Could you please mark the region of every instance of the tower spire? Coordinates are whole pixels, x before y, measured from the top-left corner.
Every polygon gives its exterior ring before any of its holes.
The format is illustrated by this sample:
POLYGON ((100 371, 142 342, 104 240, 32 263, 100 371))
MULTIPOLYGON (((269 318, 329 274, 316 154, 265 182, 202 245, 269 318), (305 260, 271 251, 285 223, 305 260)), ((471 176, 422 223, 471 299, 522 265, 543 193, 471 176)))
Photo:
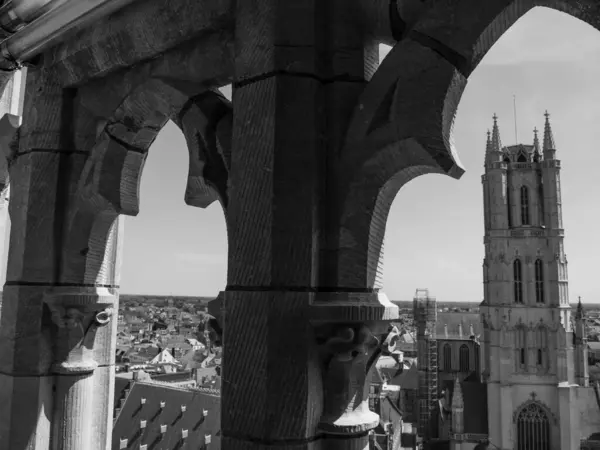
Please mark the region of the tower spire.
POLYGON ((583 307, 582 305, 581 298, 579 295, 578 300, 578 304, 577 306, 575 318, 578 320, 579 320, 583 319, 584 315, 583 307))
POLYGON ((501 152, 502 150, 500 135, 499 129, 497 121, 498 120, 498 116, 494 113, 493 118, 494 122, 493 126, 491 144, 491 151, 494 152, 501 152))
POLYGON ((488 128, 487 133, 486 149, 485 156, 485 163, 486 165, 491 162, 492 162, 492 148, 491 133, 489 129, 488 128))
POLYGON ((555 151, 556 151, 556 147, 550 122, 549 118, 550 114, 546 110, 545 115, 544 140, 543 145, 544 159, 554 159, 555 151))
POLYGON ((537 162, 541 160, 542 158, 540 147, 540 144, 538 134, 538 130, 536 126, 534 129, 533 156, 534 161, 537 162))
POLYGON ((463 397, 462 388, 458 377, 456 377, 454 385, 452 401, 451 405, 453 409, 459 408, 463 408, 464 406, 464 401, 463 397))

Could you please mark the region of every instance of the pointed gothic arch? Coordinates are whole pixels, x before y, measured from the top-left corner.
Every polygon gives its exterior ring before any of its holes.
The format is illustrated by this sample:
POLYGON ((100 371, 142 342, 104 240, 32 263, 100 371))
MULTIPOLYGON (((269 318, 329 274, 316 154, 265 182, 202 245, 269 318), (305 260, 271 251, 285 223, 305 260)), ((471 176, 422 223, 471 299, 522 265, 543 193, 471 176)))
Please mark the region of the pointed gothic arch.
POLYGON ((513 263, 513 284, 514 302, 518 304, 524 304, 523 297, 523 288, 522 271, 522 267, 521 260, 517 258, 513 263))
POLYGON ((523 184, 520 189, 520 198, 521 220, 521 225, 530 225, 529 197, 529 188, 523 184))
POLYGON ((539 403, 534 401, 530 401, 521 407, 516 416, 516 450, 550 450, 551 446, 551 429, 550 418, 543 407, 539 403))

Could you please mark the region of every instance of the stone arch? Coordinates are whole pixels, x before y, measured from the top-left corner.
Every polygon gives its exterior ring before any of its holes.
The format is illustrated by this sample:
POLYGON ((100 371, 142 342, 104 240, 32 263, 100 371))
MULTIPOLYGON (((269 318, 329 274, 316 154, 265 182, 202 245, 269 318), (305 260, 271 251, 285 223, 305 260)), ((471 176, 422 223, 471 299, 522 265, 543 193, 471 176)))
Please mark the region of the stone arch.
MULTIPOLYGON (((98 117, 96 136, 83 165, 77 184, 78 204, 72 211, 68 219, 69 239, 64 249, 63 270, 65 281, 84 278, 86 283, 101 284, 103 276, 107 271, 118 272, 118 268, 104 266, 106 252, 119 251, 113 240, 118 214, 137 215, 139 208, 139 189, 143 168, 150 146, 168 120, 173 120, 183 132, 187 143, 190 158, 187 184, 184 199, 188 205, 205 208, 217 200, 225 210, 227 203, 227 183, 230 160, 232 111, 230 102, 217 90, 208 89, 203 85, 153 78, 122 94, 119 103, 113 103, 109 112, 103 104, 99 110, 88 103, 86 107, 91 110, 90 115, 98 117)), ((123 84, 126 88, 131 81, 125 76, 123 84)))
POLYGON ((513 418, 515 425, 516 448, 520 450, 532 449, 535 450, 550 450, 551 447, 552 433, 551 419, 546 408, 536 401, 528 401, 517 410, 513 418))
POLYGON ((495 0, 488 2, 473 0, 460 0, 452 2, 427 2, 430 6, 415 25, 390 51, 358 100, 341 153, 342 205, 339 217, 341 230, 339 240, 341 267, 352 267, 352 273, 339 272, 340 285, 378 287, 381 273, 381 258, 387 217, 392 202, 401 187, 415 177, 430 173, 437 173, 459 178, 464 171, 454 148, 451 133, 457 108, 469 76, 497 40, 521 17, 537 5, 565 12, 600 29, 600 6, 592 0, 578 1, 547 0, 538 2, 527 0, 495 0), (357 274, 355 269, 365 267, 365 273, 357 274))
POLYGON ((545 413, 549 420, 552 425, 558 424, 558 420, 550 408, 542 401, 538 399, 533 397, 536 397, 535 393, 532 393, 532 398, 529 399, 522 403, 514 410, 513 415, 513 423, 516 424, 520 413, 530 405, 534 405, 540 408, 545 413))

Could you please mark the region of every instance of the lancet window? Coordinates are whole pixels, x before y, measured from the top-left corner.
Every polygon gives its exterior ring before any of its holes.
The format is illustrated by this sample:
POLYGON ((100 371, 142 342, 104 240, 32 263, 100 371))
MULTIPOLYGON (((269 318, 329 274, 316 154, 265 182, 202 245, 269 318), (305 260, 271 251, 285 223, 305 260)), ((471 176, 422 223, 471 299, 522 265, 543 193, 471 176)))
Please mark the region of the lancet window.
POLYGON ((515 351, 516 367, 518 371, 522 371, 526 369, 527 365, 527 330, 524 326, 520 326, 515 329, 516 336, 515 351))
POLYGON ((515 303, 523 304, 523 294, 522 271, 522 265, 520 260, 516 259, 513 263, 514 293, 514 299, 515 303))
POLYGON ((452 352, 451 345, 447 343, 443 346, 443 365, 444 371, 449 372, 452 370, 452 352))
POLYGON ((536 330, 536 363, 539 369, 543 369, 547 368, 548 334, 546 326, 539 326, 536 330))
POLYGON ((521 221, 522 225, 530 225, 529 204, 529 191, 527 186, 522 186, 520 190, 521 210, 521 221))
POLYGON ((462 344, 459 350, 459 364, 460 372, 469 372, 470 368, 470 352, 468 347, 466 344, 462 344))
POLYGON ((538 258, 535 263, 535 285, 536 299, 536 303, 544 303, 544 279, 543 262, 538 258))

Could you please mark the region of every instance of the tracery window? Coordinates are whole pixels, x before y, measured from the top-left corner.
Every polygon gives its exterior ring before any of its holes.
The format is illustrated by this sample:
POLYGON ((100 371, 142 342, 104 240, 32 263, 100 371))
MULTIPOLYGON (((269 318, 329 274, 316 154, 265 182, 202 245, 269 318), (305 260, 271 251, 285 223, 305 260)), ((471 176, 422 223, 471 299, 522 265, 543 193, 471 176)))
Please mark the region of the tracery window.
POLYGON ((513 264, 514 292, 514 297, 515 303, 523 303, 523 297, 522 274, 522 267, 520 259, 516 259, 513 264))
POLYGON ((529 208, 529 194, 527 186, 522 186, 520 190, 521 208, 521 221, 522 225, 530 225, 529 208))
POLYGON ((535 263, 535 285, 536 299, 536 303, 544 303, 544 281, 543 262, 538 258, 535 263))
POLYGON ((452 352, 451 345, 447 343, 446 343, 443 348, 443 365, 444 371, 449 372, 452 370, 452 352))
POLYGON ((459 366, 460 372, 469 372, 470 368, 470 354, 468 346, 466 344, 462 344, 459 350, 459 366))
POLYGON ((527 364, 527 354, 526 350, 527 346, 527 329, 523 326, 518 326, 515 331, 516 335, 515 350, 516 369, 521 371, 526 369, 527 364))
POLYGON ((517 450, 550 450, 550 429, 548 416, 542 407, 539 404, 531 402, 522 408, 517 417, 516 429, 517 433, 517 450))

